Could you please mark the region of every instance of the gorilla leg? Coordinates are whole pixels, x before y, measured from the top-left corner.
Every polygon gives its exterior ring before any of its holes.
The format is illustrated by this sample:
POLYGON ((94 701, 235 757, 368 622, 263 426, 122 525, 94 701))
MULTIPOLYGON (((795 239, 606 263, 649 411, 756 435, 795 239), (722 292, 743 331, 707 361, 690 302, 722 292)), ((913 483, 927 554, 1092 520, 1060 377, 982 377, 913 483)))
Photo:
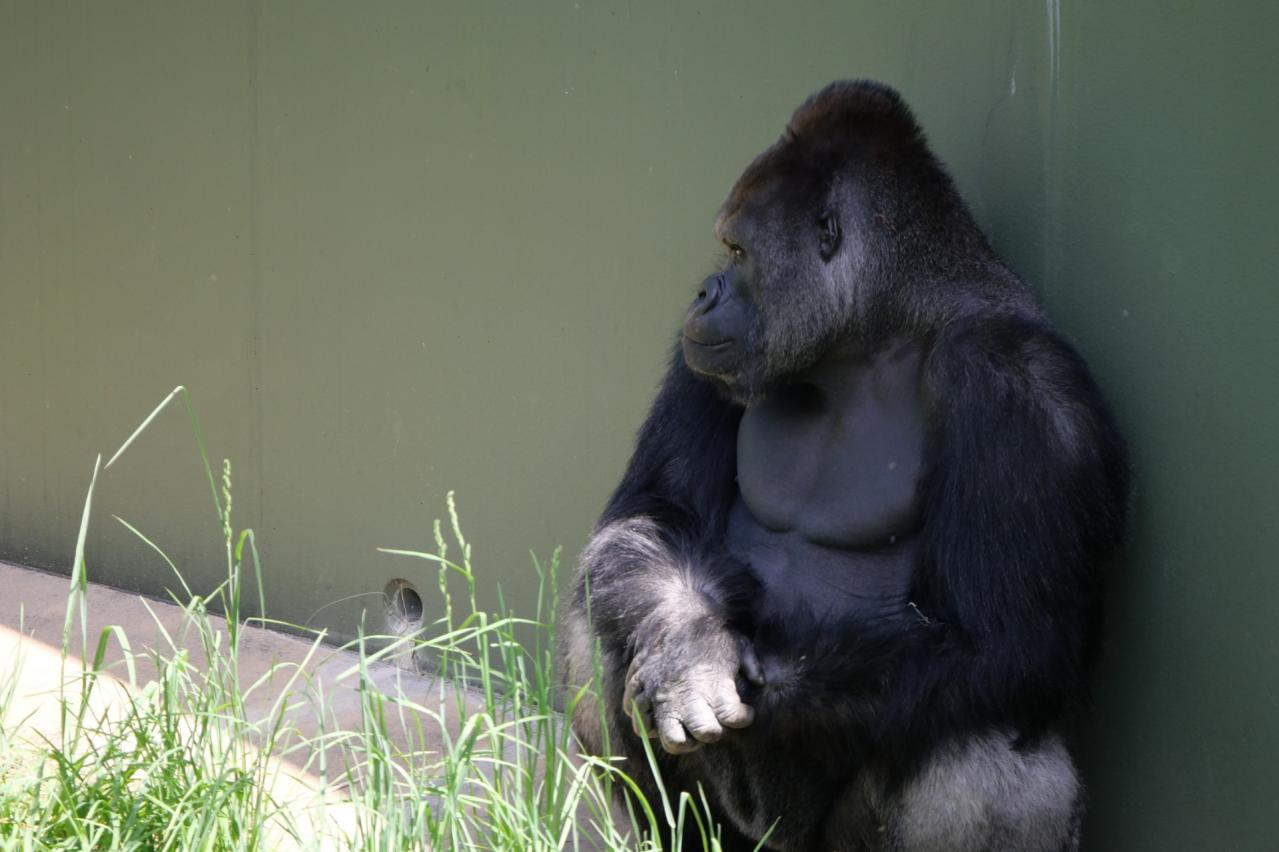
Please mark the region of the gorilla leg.
MULTIPOLYGON (((603 742, 604 734, 603 725, 605 709, 602 704, 600 684, 594 682, 596 671, 596 654, 605 654, 597 646, 585 613, 577 608, 566 607, 560 614, 559 643, 560 680, 566 688, 563 698, 566 705, 573 701, 571 721, 573 732, 588 754, 599 755, 604 753, 603 742), (579 698, 577 691, 586 686, 579 698)), ((601 668, 611 663, 600 657, 601 668)))
POLYGON ((870 778, 863 778, 846 790, 825 827, 826 848, 888 852, 1074 852, 1078 847, 1083 793, 1072 761, 1059 736, 1050 736, 1032 746, 1017 748, 1014 735, 1006 731, 996 731, 942 747, 898 792, 888 795, 870 778))

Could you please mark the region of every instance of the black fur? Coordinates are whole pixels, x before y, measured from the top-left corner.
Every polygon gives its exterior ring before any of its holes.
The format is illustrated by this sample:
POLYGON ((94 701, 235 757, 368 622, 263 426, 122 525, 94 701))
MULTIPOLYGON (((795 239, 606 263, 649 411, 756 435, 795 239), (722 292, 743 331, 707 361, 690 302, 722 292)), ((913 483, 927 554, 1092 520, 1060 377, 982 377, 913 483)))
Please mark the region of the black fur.
MULTIPOLYGON (((749 638, 763 672, 763 684, 738 674, 737 691, 756 713, 753 723, 689 754, 659 755, 665 783, 677 789, 705 785, 733 841, 757 837, 773 818, 785 816, 772 842, 776 848, 910 848, 881 824, 894 794, 926 768, 938 748, 992 731, 1012 731, 1022 750, 1054 735, 1082 700, 1096 644, 1102 565, 1123 537, 1129 493, 1127 454, 1112 417, 1081 356, 1051 328, 1027 288, 990 249, 898 94, 878 83, 835 83, 800 106, 781 140, 749 166, 723 206, 716 229, 732 253, 717 285, 751 318, 702 327, 691 309, 686 335, 730 335, 729 355, 675 357, 582 567, 569 610, 599 642, 604 654, 604 719, 612 749, 644 762, 620 700, 642 621, 660 621, 674 599, 706 615, 706 625, 749 638), (763 589, 750 565, 731 555, 727 531, 738 493, 738 437, 743 414, 844 349, 872 353, 902 339, 922 351, 918 390, 924 429, 916 524, 901 531, 912 552, 907 599, 885 615, 762 614, 763 589), (660 547, 637 549, 614 531, 639 522, 660 547), (850 802, 848 791, 874 777, 874 792, 850 802)), ((577 730, 588 748, 602 749, 599 732, 579 720, 577 730)), ((566 652, 570 677, 586 671, 579 649, 566 652)))

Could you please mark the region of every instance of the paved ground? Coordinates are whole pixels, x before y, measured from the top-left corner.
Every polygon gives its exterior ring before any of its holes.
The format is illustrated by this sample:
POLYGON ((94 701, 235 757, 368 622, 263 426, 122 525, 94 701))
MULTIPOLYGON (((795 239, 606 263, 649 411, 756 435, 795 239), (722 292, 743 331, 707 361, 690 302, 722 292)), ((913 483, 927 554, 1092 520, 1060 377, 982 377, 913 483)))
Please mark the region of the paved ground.
MULTIPOLYGON (((17 674, 13 697, 4 718, 6 727, 18 726, 20 736, 36 740, 42 736, 57 740, 59 728, 59 682, 79 674, 79 659, 72 658, 64 671, 60 652, 68 595, 68 578, 0 562, 0 689, 9 685, 17 674)), ((281 633, 245 626, 239 656, 241 684, 249 685, 266 675, 266 680, 249 694, 245 702, 250 715, 259 719, 269 714, 287 679, 300 670, 322 689, 327 713, 325 731, 358 729, 362 717, 356 676, 340 676, 358 663, 358 656, 281 633)), ((87 596, 89 655, 106 627, 117 624, 125 629, 136 660, 136 684, 130 687, 119 643, 110 639, 107 665, 115 680, 98 690, 95 710, 108 712, 132 688, 138 688, 157 674, 143 652, 148 647, 170 648, 170 642, 187 649, 192 660, 204 665, 203 647, 179 606, 91 583, 87 596)), ((388 662, 376 662, 369 669, 373 684, 387 695, 402 694, 433 708, 448 703, 450 721, 456 719, 457 694, 432 679, 388 662)), ((441 729, 430 721, 388 714, 388 726, 401 747, 434 748, 440 743, 441 729)), ((288 756, 279 776, 284 795, 313 795, 320 785, 306 754, 300 751, 288 756)), ((305 737, 318 731, 318 713, 302 700, 288 716, 305 737)), ((78 616, 70 646, 78 650, 81 644, 78 616)), ((342 819, 340 809, 329 808, 331 819, 342 819)), ((213 619, 225 638, 225 621, 213 619)), ((476 707, 471 698, 463 706, 476 707)))
MULTIPOLYGON (((300 664, 309 678, 322 683, 326 705, 340 729, 350 729, 360 723, 361 709, 356 677, 338 677, 358 664, 358 655, 271 630, 244 626, 239 657, 241 682, 249 685, 270 672, 270 678, 245 699, 250 714, 258 718, 269 712, 280 689, 300 664)), ((13 659, 19 649, 33 662, 59 656, 68 595, 68 578, 0 562, 0 661, 13 659)), ((134 652, 139 686, 156 675, 140 650, 153 647, 168 648, 170 636, 175 644, 186 648, 192 659, 203 665, 204 653, 197 634, 184 624, 184 611, 174 604, 90 583, 87 608, 90 654, 106 626, 123 626, 134 652)), ((402 693, 423 702, 442 694, 438 681, 390 662, 375 662, 368 667, 372 682, 386 694, 402 693)), ((50 702, 49 687, 56 687, 56 675, 46 664, 24 665, 16 698, 27 708, 40 710, 50 702)), ((108 668, 119 680, 127 679, 118 642, 109 641, 108 668)), ((80 633, 77 615, 71 646, 79 651, 80 633)), ((42 729, 47 722, 39 711, 29 724, 42 729)), ((225 624, 221 618, 210 618, 225 635, 225 624)), ((307 714, 299 711, 295 716, 301 725, 307 714)))

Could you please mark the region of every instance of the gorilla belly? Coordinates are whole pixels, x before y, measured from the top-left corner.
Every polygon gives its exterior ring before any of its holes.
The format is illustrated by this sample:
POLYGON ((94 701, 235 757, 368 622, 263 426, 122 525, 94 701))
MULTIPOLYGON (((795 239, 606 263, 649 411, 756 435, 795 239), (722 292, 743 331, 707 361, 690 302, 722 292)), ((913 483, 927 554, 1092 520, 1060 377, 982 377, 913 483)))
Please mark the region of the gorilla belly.
POLYGON ((737 461, 739 494, 731 513, 728 537, 730 552, 749 565, 763 586, 758 615, 783 615, 803 609, 820 615, 873 616, 897 613, 905 602, 914 556, 914 536, 919 524, 917 492, 923 453, 923 427, 918 390, 921 353, 917 345, 898 343, 871 354, 857 353, 832 356, 795 383, 745 411, 739 428, 737 461))
POLYGON ((906 601, 915 551, 913 536, 907 534, 878 549, 846 548, 815 543, 794 532, 778 532, 765 528, 753 516, 740 496, 730 514, 729 543, 731 555, 750 567, 764 592, 753 608, 759 618, 802 616, 814 616, 822 620, 835 620, 886 617, 900 613, 906 601))

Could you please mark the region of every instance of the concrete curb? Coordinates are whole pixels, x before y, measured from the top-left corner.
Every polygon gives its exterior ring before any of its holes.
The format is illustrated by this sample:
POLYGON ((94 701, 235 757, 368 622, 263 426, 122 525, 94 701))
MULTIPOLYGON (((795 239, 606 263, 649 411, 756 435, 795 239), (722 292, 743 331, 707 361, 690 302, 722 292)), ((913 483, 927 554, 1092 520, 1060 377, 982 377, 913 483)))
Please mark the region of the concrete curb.
MULTIPOLYGON (((79 614, 73 625, 66 666, 62 665, 61 644, 69 590, 69 578, 0 562, 0 692, 14 690, 2 721, 5 728, 33 746, 60 739, 62 684, 77 682, 82 670, 79 614)), ((296 730, 293 741, 360 728, 363 714, 358 675, 345 675, 359 665, 359 655, 279 632, 243 625, 238 658, 241 684, 254 686, 244 698, 249 717, 256 721, 281 712, 276 698, 292 683, 292 698, 283 718, 296 730), (323 694, 323 716, 308 697, 323 694)), ((91 701, 91 713, 112 716, 127 706, 129 695, 157 677, 150 649, 159 649, 167 657, 182 649, 204 671, 205 649, 188 613, 177 605, 91 583, 87 593, 87 653, 91 657, 105 628, 121 626, 127 635, 135 665, 135 678, 130 684, 124 663, 125 654, 114 635, 109 638, 104 667, 111 677, 101 678, 91 701)), ((446 737, 458 731, 462 718, 482 708, 482 703, 435 679, 381 660, 366 665, 371 687, 387 696, 402 696, 445 717, 444 725, 422 713, 386 713, 386 725, 393 745, 408 752, 439 751, 446 737)), ((273 759, 272 792, 276 799, 302 810, 318 806, 325 836, 352 836, 354 812, 342 803, 342 788, 317 776, 318 748, 297 748, 273 759)), ((226 639, 226 620, 208 615, 211 625, 226 639)))

